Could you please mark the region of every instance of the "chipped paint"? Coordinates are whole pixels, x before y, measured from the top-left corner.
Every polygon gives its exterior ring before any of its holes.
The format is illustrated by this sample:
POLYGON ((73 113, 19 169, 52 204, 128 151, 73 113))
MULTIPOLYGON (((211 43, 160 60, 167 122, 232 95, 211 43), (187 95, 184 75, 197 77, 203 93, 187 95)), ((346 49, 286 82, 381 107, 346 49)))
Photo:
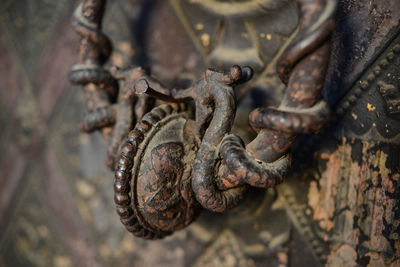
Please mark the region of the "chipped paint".
POLYGON ((347 266, 362 265, 366 262, 373 266, 378 266, 382 263, 387 265, 394 264, 400 252, 399 228, 400 220, 398 208, 400 191, 399 184, 399 173, 394 171, 400 164, 389 156, 390 151, 398 148, 388 145, 382 145, 360 141, 348 141, 344 139, 328 159, 325 168, 317 178, 309 183, 308 204, 313 212, 313 218, 318 224, 322 231, 324 240, 331 242, 331 253, 328 258, 328 266, 347 266))

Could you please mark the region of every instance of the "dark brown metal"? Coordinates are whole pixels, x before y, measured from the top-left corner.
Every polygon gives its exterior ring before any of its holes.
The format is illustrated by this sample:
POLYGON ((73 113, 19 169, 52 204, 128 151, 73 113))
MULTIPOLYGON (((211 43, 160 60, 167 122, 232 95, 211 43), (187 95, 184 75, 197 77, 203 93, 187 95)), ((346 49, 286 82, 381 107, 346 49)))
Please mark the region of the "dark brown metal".
MULTIPOLYGON (((329 35, 333 27, 333 16, 335 8, 335 1, 298 1, 300 13, 300 20, 299 33, 280 58, 277 65, 280 76, 283 82, 288 85, 285 95, 278 109, 257 109, 250 114, 250 123, 260 133, 245 149, 244 144, 239 136, 231 134, 223 137, 231 127, 221 127, 225 124, 219 124, 219 136, 214 131, 213 120, 224 122, 229 125, 234 119, 230 114, 217 109, 220 105, 229 110, 236 108, 223 101, 199 101, 210 93, 204 90, 199 94, 191 93, 184 96, 190 96, 195 99, 196 107, 196 120, 200 119, 199 125, 203 125, 209 116, 210 105, 214 105, 213 118, 208 129, 213 137, 213 142, 209 142, 208 138, 203 137, 204 149, 200 149, 194 166, 192 187, 196 193, 196 197, 203 207, 213 211, 220 212, 236 205, 246 184, 257 187, 272 187, 283 181, 290 167, 290 155, 286 153, 294 141, 296 134, 318 131, 329 121, 329 110, 326 104, 321 99, 320 92, 322 88, 329 57, 329 35), (219 144, 222 161, 216 178, 214 174, 218 154, 217 149, 219 144)), ((205 129, 196 129, 203 132, 205 129)))
POLYGON ((291 165, 291 156, 288 151, 298 134, 317 132, 329 121, 329 108, 321 97, 330 51, 330 34, 334 26, 333 18, 336 0, 298 0, 300 19, 298 33, 283 52, 277 63, 277 70, 280 78, 287 87, 282 101, 278 108, 259 108, 250 113, 250 124, 258 133, 257 137, 246 146, 238 135, 230 133, 236 113, 235 85, 249 81, 254 71, 249 67, 232 66, 229 72, 219 72, 208 68, 205 77, 188 89, 168 91, 142 68, 114 69, 109 72, 100 68, 111 52, 111 43, 101 31, 101 22, 105 1, 85 1, 78 8, 76 30, 81 36, 79 64, 73 67, 70 76, 73 82, 84 85, 90 113, 79 127, 87 132, 101 129, 109 142, 106 162, 111 169, 115 169, 114 189, 117 212, 126 228, 135 235, 147 239, 161 238, 188 225, 197 216, 200 206, 215 212, 222 212, 237 205, 248 186, 265 188, 275 186, 283 181, 291 165), (194 99, 195 117, 181 102, 194 99), (144 115, 154 104, 154 98, 172 103, 159 106, 144 115), (118 86, 118 101, 114 103, 118 86))
MULTIPOLYGON (((333 28, 333 17, 336 5, 336 1, 298 1, 300 13, 300 22, 298 34, 280 58, 277 64, 278 73, 287 87, 284 97, 278 109, 273 111, 258 109, 254 111, 250 115, 250 123, 258 127, 260 122, 271 113, 270 119, 274 119, 278 110, 281 115, 271 130, 261 129, 256 139, 251 142, 246 148, 255 158, 264 162, 271 162, 282 156, 288 149, 294 140, 294 134, 283 134, 276 138, 276 130, 286 132, 290 129, 295 133, 300 131, 309 132, 313 126, 317 129, 325 124, 327 120, 327 112, 326 105, 322 105, 318 104, 321 100, 320 92, 323 87, 326 69, 328 64, 330 51, 329 46, 329 34, 333 28), (318 126, 314 126, 319 121, 312 121, 321 116, 318 126), (312 112, 316 116, 304 114, 312 112), (312 53, 308 50, 316 49, 312 53), (323 110, 316 110, 317 106, 323 110), (289 73, 290 78, 286 78, 289 73)), ((267 122, 262 128, 268 128, 271 124, 267 122)))
POLYGON ((171 103, 158 106, 144 116, 141 122, 136 125, 135 129, 131 131, 121 149, 121 153, 118 160, 115 174, 114 189, 117 212, 126 228, 136 236, 148 239, 155 239, 163 237, 190 224, 197 215, 200 207, 195 201, 190 184, 190 178, 191 165, 186 163, 193 160, 197 150, 198 142, 193 132, 192 112, 183 104, 177 104, 171 103))
POLYGON ((196 110, 196 118, 195 129, 198 136, 202 138, 201 144, 195 160, 193 164, 192 179, 192 188, 195 194, 197 201, 204 207, 213 211, 223 211, 236 205, 241 198, 245 188, 237 188, 223 192, 218 189, 214 183, 216 166, 218 162, 218 146, 224 137, 232 129, 236 108, 236 102, 232 86, 240 82, 245 82, 252 78, 252 69, 248 68, 241 68, 238 66, 232 66, 229 73, 221 73, 208 69, 204 78, 191 88, 180 91, 175 91, 174 97, 178 99, 192 98, 195 102, 196 110))
POLYGON ((112 50, 112 46, 110 41, 106 35, 101 31, 101 23, 105 7, 106 0, 88 0, 82 2, 77 8, 74 15, 75 19, 73 26, 75 30, 81 37, 80 41, 78 57, 78 63, 73 66, 69 74, 69 77, 72 83, 82 85, 84 90, 89 111, 84 120, 79 126, 83 131, 90 132, 101 128, 104 137, 107 141, 111 139, 111 127, 117 122, 117 111, 114 107, 110 107, 111 101, 114 101, 118 92, 118 84, 116 79, 112 77, 111 73, 103 69, 103 65, 110 55, 112 50))
POLYGON ((103 68, 103 64, 106 62, 112 51, 112 46, 110 41, 106 35, 101 31, 101 23, 104 12, 106 0, 85 0, 78 7, 75 12, 75 20, 73 24, 75 30, 81 37, 79 49, 79 63, 73 66, 69 74, 70 81, 79 85, 83 85, 89 111, 84 120, 79 126, 82 131, 89 132, 97 130, 101 130, 104 137, 108 143, 108 147, 106 161, 107 166, 113 170, 117 153, 121 143, 126 136, 133 127, 135 122, 141 119, 145 113, 153 107, 155 102, 154 98, 144 95, 139 96, 135 91, 135 83, 144 78, 151 82, 152 86, 157 88, 162 89, 161 85, 149 76, 145 69, 137 67, 122 70, 115 68, 108 71, 103 68))
MULTIPOLYGON (((266 189, 243 185, 247 190, 238 207, 220 214, 205 210, 187 227, 162 240, 151 242, 132 236, 120 222, 115 209, 113 188, 114 173, 103 164, 108 144, 99 138, 103 130, 110 139, 117 119, 116 98, 112 99, 105 92, 106 106, 91 109, 96 116, 89 117, 85 130, 97 132, 89 135, 76 128, 87 112, 82 86, 71 87, 65 78, 68 68, 78 62, 77 54, 80 37, 71 26, 73 7, 84 1, 22 1, 2 0, 0 6, 0 148, 2 152, 0 162, 0 266, 110 266, 114 265, 165 266, 400 266, 400 15, 399 0, 340 0, 335 18, 336 25, 331 37, 330 59, 322 94, 333 110, 330 124, 317 134, 300 134, 290 149, 293 156, 292 167, 282 183, 272 188, 266 189)), ((243 148, 258 134, 249 125, 249 113, 256 108, 269 111, 252 123, 254 128, 276 130, 278 136, 304 131, 301 121, 304 115, 295 116, 300 126, 286 130, 286 120, 294 116, 295 108, 285 108, 289 113, 281 123, 282 110, 276 112, 287 88, 277 74, 276 67, 279 57, 298 32, 299 14, 295 0, 119 0, 107 2, 102 29, 112 40, 114 50, 104 67, 113 77, 112 64, 125 68, 136 61, 144 63, 170 88, 186 88, 202 78, 208 66, 228 71, 232 65, 252 66, 255 78, 234 88, 237 104, 232 132, 244 140, 235 147, 226 142, 227 148, 217 146, 218 155, 215 173, 228 166, 221 161, 221 150, 239 150, 246 156, 250 153, 243 148)), ((181 195, 176 177, 190 177, 201 139, 196 140, 194 101, 184 100, 193 110, 188 119, 179 111, 162 119, 166 124, 158 123, 146 134, 133 161, 139 168, 132 167, 129 197, 131 210, 139 210, 140 225, 168 232, 184 221, 173 209, 192 205, 179 200, 181 195), (193 142, 180 142, 181 129, 192 130, 185 133, 185 139, 194 138, 193 142), (177 224, 163 218, 163 213, 182 220, 177 224), (159 220, 170 226, 158 224, 159 220)), ((135 89, 134 114, 140 114, 139 108, 155 98, 157 107, 162 103, 160 95, 141 94, 135 89)), ((282 157, 282 169, 275 172, 280 176, 266 180, 277 183, 283 178, 284 162, 282 157)), ((229 187, 240 182, 234 174, 224 181, 229 187)), ((224 186, 215 176, 212 181, 223 194, 224 186)), ((153 87, 149 87, 170 99, 172 93, 153 87)), ((190 198, 197 207, 201 208, 193 193, 190 198)), ((136 115, 132 115, 132 129, 137 123, 136 115)), ((118 88, 125 85, 125 80, 120 78, 118 88)), ((185 183, 191 191, 191 177, 185 183)), ((260 162, 254 161, 255 169, 259 169, 260 162)), ((95 88, 96 84, 87 85, 89 90, 95 88)), ((276 162, 269 165, 275 171, 276 162)))
POLYGON ((118 91, 118 87, 116 79, 107 71, 101 68, 112 52, 112 46, 110 41, 106 35, 101 31, 101 22, 105 7, 105 0, 88 0, 82 2, 75 11, 75 20, 73 24, 74 29, 81 36, 78 57, 78 63, 72 67, 69 76, 71 82, 84 86, 84 90, 88 105, 89 110, 108 105, 110 99, 115 99, 118 91))

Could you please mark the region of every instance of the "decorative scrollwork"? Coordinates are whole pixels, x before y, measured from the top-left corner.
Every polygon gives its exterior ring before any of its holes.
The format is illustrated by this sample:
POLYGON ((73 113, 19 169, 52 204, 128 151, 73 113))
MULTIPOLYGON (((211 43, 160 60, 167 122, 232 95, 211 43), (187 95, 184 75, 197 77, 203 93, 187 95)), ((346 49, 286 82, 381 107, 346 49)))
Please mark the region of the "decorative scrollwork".
POLYGON ((86 0, 77 9, 76 30, 81 36, 79 64, 73 67, 70 75, 71 81, 85 86, 90 112, 80 127, 83 131, 89 132, 101 129, 109 142, 107 165, 115 171, 114 189, 117 212, 126 228, 135 235, 148 239, 160 238, 186 226, 195 219, 200 206, 214 212, 222 212, 237 205, 248 186, 267 188, 282 183, 290 168, 292 156, 288 151, 298 134, 319 131, 329 120, 329 107, 321 97, 330 51, 330 34, 334 26, 333 17, 337 0, 297 0, 300 19, 297 33, 277 61, 277 71, 281 80, 287 87, 281 104, 276 108, 259 108, 250 113, 250 124, 258 133, 257 137, 246 146, 239 136, 231 133, 236 110, 236 97, 233 89, 235 85, 249 81, 253 75, 253 70, 249 67, 232 66, 229 72, 219 72, 212 69, 207 70, 204 77, 190 88, 182 90, 167 90, 142 68, 113 69, 109 72, 102 69, 102 65, 111 52, 111 44, 100 29, 105 0, 86 0), (181 103, 191 99, 195 102, 195 116, 181 103), (159 106, 147 113, 154 103, 154 98, 171 103, 159 106), (118 91, 118 99, 115 103, 115 95, 118 91))

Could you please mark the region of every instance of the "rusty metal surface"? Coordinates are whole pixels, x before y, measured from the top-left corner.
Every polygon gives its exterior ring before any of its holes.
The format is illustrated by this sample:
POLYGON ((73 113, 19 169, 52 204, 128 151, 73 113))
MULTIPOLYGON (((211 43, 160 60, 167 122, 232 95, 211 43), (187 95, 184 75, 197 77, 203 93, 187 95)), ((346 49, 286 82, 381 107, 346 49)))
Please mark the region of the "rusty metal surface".
MULTIPOLYGON (((138 94, 148 93, 140 97, 151 101, 151 95, 158 96, 167 101, 193 99, 196 109, 195 124, 195 135, 201 142, 194 162, 187 161, 183 162, 184 166, 193 165, 191 173, 191 188, 197 201, 208 210, 222 212, 237 205, 246 189, 245 184, 257 187, 272 187, 284 180, 290 165, 290 156, 284 155, 294 140, 295 134, 319 130, 328 119, 328 108, 320 100, 320 91, 323 87, 324 76, 328 61, 329 45, 326 43, 334 24, 332 20, 336 5, 335 1, 298 1, 300 16, 298 32, 277 61, 277 70, 283 83, 288 85, 283 99, 273 118, 267 110, 256 110, 250 117, 250 123, 260 133, 248 146, 251 157, 247 156, 239 136, 226 136, 232 130, 236 109, 235 96, 233 85, 246 82, 252 78, 253 70, 247 67, 241 68, 236 65, 231 68, 229 73, 221 73, 208 69, 204 78, 190 88, 183 90, 173 90, 165 95, 153 88, 153 80, 149 79, 142 67, 119 71, 114 69, 110 72, 100 69, 112 50, 110 42, 101 31, 101 23, 106 1, 94 1, 88 0, 79 5, 75 13, 76 23, 75 29, 81 36, 79 56, 79 63, 73 67, 69 77, 71 81, 85 86, 89 110, 96 107, 95 113, 88 116, 81 128, 101 129, 109 145, 106 162, 110 169, 114 170, 121 143, 132 129, 136 120, 142 123, 141 117, 151 105, 138 101, 142 105, 134 109, 141 115, 132 118, 134 101, 138 94), (119 89, 117 104, 109 108, 98 108, 112 104, 116 94, 118 80, 123 82, 119 89), (218 147, 221 143, 222 164, 220 174, 216 170, 219 154, 218 147), (258 117, 268 117, 272 119, 270 123, 263 121, 258 117), (256 160, 263 162, 265 166, 256 164, 256 160), (303 77, 305 72, 313 74, 308 77, 303 77), (290 108, 299 110, 290 112, 290 108), (262 130, 269 127, 273 129, 262 130)), ((116 188, 116 202, 122 223, 128 226, 133 233, 144 238, 159 238, 176 229, 181 228, 180 224, 175 225, 174 218, 180 213, 178 206, 172 214, 167 215, 161 205, 158 209, 137 201, 164 192, 163 186, 156 186, 157 190, 153 192, 152 187, 145 186, 148 180, 142 178, 147 170, 134 169, 133 175, 140 177, 131 185, 130 177, 132 165, 143 159, 139 153, 139 158, 120 156, 115 180, 123 182, 120 189, 116 188), (164 214, 160 217, 170 218, 172 225, 168 226, 167 221, 159 222, 155 228, 144 226, 158 216, 157 211, 164 214), (154 214, 140 221, 138 208, 143 208, 142 212, 154 214), (130 203, 136 211, 129 208, 130 203)), ((164 184, 163 179, 173 179, 165 172, 166 177, 156 176, 155 184, 164 184)), ((169 167, 168 162, 160 161, 165 164, 158 172, 167 171, 169 167)), ((166 194, 160 201, 167 201, 170 196, 166 194)), ((176 179, 182 184, 186 179, 180 181, 181 171, 176 179)), ((171 180, 177 188, 184 186, 171 180)), ((195 201, 185 200, 191 202, 195 209, 195 201)), ((132 154, 138 149, 134 145, 132 154)), ((189 218, 184 225, 193 220, 189 218)))
MULTIPOLYGON (((301 147, 308 151, 305 157, 294 150, 294 161, 313 161, 313 165, 294 170, 286 181, 278 186, 278 199, 267 199, 265 206, 253 198, 257 194, 263 199, 263 191, 252 191, 237 209, 220 215, 203 212, 192 225, 163 240, 147 242, 130 236, 116 219, 113 201, 111 174, 102 161, 108 146, 97 133, 89 136, 78 133, 76 127, 85 112, 84 97, 77 88, 73 91, 66 80, 68 69, 74 62, 79 41, 70 26, 77 1, 4 1, 0 2, 0 119, 3 130, 0 134, 0 185, 0 266, 35 266, 133 266, 199 266, 210 265, 279 266, 315 266, 328 262, 330 266, 349 264, 379 266, 398 266, 397 235, 398 215, 396 211, 398 195, 391 185, 396 185, 399 163, 397 141, 398 118, 396 114, 398 60, 394 49, 399 17, 397 1, 339 1, 327 79, 323 92, 331 105, 343 97, 338 106, 333 106, 336 123, 317 142, 319 149, 312 157, 313 148, 307 139, 299 139, 301 147), (379 65, 380 70, 373 81, 367 77, 379 65), (380 126, 374 134, 360 125, 369 125, 373 131, 374 123, 380 126), (346 188, 355 188, 356 194, 346 196, 346 188), (342 142, 342 136, 352 137, 342 142)), ((228 29, 213 36, 211 25, 220 18, 207 4, 213 0, 190 4, 186 1, 130 1, 116 0, 107 5, 103 29, 113 40, 114 48, 110 58, 112 64, 120 67, 129 66, 133 61, 151 66, 153 73, 170 88, 179 87, 188 80, 195 81, 209 64, 202 59, 202 50, 210 61, 219 64, 227 57, 218 58, 215 47, 248 48, 261 54, 264 60, 279 53, 274 48, 282 46, 292 34, 297 23, 296 6, 290 1, 272 7, 276 15, 261 16, 250 9, 243 8, 253 24, 241 24, 245 17, 232 14, 218 29, 228 29), (185 21, 177 13, 176 2, 188 16, 189 27, 184 27, 185 21), (196 37, 200 46, 194 46, 196 37)), ((238 106, 233 131, 240 134, 246 143, 256 136, 248 126, 248 113, 255 107, 278 105, 285 89, 275 74, 275 61, 263 65, 248 84, 258 89, 251 92, 244 86, 237 86, 238 106)), ((114 112, 100 110, 87 120, 90 129, 115 124, 114 112)), ((244 57, 253 63, 258 61, 256 57, 244 57)), ((172 146, 172 150, 179 154, 179 148, 172 146)))
MULTIPOLYGON (((195 131, 201 143, 194 162, 185 162, 186 166, 193 164, 192 177, 192 189, 197 201, 206 209, 217 212, 222 212, 237 205, 246 188, 246 184, 257 187, 272 187, 284 180, 290 165, 290 156, 286 155, 287 150, 293 142, 295 136, 291 134, 320 130, 328 119, 328 108, 320 99, 320 92, 322 88, 328 61, 329 46, 327 39, 334 24, 332 20, 335 8, 335 2, 299 1, 300 19, 299 32, 280 57, 277 64, 278 71, 282 80, 288 87, 279 109, 274 110, 275 118, 270 115, 268 110, 256 111, 249 117, 253 127, 258 123, 258 136, 246 147, 250 153, 250 158, 246 153, 240 137, 227 135, 231 130, 236 109, 234 91, 231 86, 240 82, 246 82, 253 76, 250 68, 231 67, 230 72, 225 74, 216 72, 210 69, 206 72, 205 77, 189 89, 172 91, 172 97, 178 100, 193 99, 196 108, 195 131), (221 155, 222 159, 219 173, 215 170, 218 163, 218 145, 221 145, 221 155), (259 117, 270 117, 274 123, 260 123, 259 117), (272 126, 272 130, 261 130, 272 126), (311 76, 304 76, 304 73, 311 73, 311 76), (256 160, 260 161, 265 164, 257 164, 256 160), (287 110, 291 108, 298 110, 294 111, 287 110)), ((132 193, 132 198, 141 193, 134 189, 132 193)))
POLYGON ((163 237, 190 224, 197 215, 199 210, 199 205, 195 203, 193 193, 190 187, 190 178, 191 166, 185 165, 185 163, 192 161, 197 150, 198 145, 192 129, 193 125, 190 120, 193 116, 184 104, 165 104, 159 106, 148 113, 142 119, 129 134, 121 149, 115 174, 114 189, 118 215, 128 231, 139 237, 147 239, 155 239, 163 237))
POLYGON ((134 68, 130 70, 118 70, 114 68, 111 73, 103 68, 103 65, 107 60, 111 53, 112 45, 107 36, 102 32, 101 25, 105 7, 106 1, 93 1, 84 1, 76 8, 74 27, 75 31, 81 36, 79 50, 78 63, 72 67, 69 77, 72 83, 84 86, 84 90, 89 111, 79 128, 88 132, 95 130, 101 130, 105 139, 109 142, 106 161, 107 166, 111 169, 114 169, 116 155, 123 139, 128 134, 136 120, 141 118, 154 104, 154 100, 149 97, 137 97, 131 86, 139 79, 147 76, 146 71, 141 68, 134 68), (119 88, 117 80, 123 80, 124 84, 119 88))

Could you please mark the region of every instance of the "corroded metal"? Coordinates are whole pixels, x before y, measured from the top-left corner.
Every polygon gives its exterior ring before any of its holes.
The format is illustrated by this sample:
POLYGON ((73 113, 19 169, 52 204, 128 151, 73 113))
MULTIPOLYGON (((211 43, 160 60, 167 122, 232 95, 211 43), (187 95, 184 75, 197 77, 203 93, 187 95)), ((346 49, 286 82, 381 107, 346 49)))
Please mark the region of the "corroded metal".
POLYGON ((115 175, 114 187, 117 212, 126 228, 135 235, 147 239, 153 239, 160 238, 186 226, 193 221, 199 210, 199 205, 195 202, 190 185, 190 178, 191 166, 185 163, 192 161, 198 148, 198 141, 193 133, 192 111, 188 110, 185 104, 165 104, 157 107, 147 114, 143 118, 129 134, 121 149, 121 153, 118 160, 115 175))
MULTIPOLYGON (((292 167, 284 182, 271 189, 248 187, 239 206, 223 213, 215 213, 205 210, 187 227, 162 240, 149 242, 133 236, 117 221, 111 184, 114 177, 101 160, 107 151, 107 142, 101 139, 102 128, 111 132, 117 117, 112 100, 110 105, 99 106, 95 116, 88 118, 86 131, 98 131, 90 135, 78 132, 76 126, 87 108, 82 103, 84 90, 72 89, 65 78, 68 68, 76 61, 79 37, 71 26, 73 7, 81 1, 56 0, 19 1, 3 0, 0 4, 0 145, 2 153, 0 160, 0 266, 115 266, 163 266, 400 266, 400 119, 397 105, 400 99, 400 11, 398 0, 339 0, 332 37, 330 60, 322 93, 332 110, 331 123, 317 134, 301 134, 291 147, 292 167)), ((232 132, 239 135, 245 146, 258 134, 249 127, 249 113, 257 107, 278 107, 286 90, 276 71, 276 63, 286 46, 297 34, 298 14, 296 0, 119 0, 107 2, 102 30, 112 39, 114 50, 103 68, 114 65, 124 68, 132 63, 150 67, 153 74, 170 88, 186 88, 202 77, 208 66, 227 71, 233 65, 252 66, 255 75, 249 82, 235 87, 237 106, 232 132)), ((171 156, 164 162, 172 162, 176 171, 165 171, 171 178, 180 175, 180 161, 188 162, 187 167, 195 160, 177 160, 182 150, 179 145, 161 140, 142 154, 153 155, 155 160, 143 160, 141 166, 153 168, 170 145, 171 156)), ((141 92, 154 97, 160 106, 160 89, 135 91, 139 100, 141 92)), ((275 116, 271 111, 269 116, 260 118, 259 124, 268 122, 268 130, 275 125, 267 121, 275 116)), ((172 101, 170 92, 164 92, 165 100, 172 101)), ((163 126, 157 134, 167 134, 163 126)), ((172 190, 162 195, 178 195, 172 190)), ((196 120, 193 112, 189 120, 196 120)))
POLYGON ((215 185, 214 181, 216 174, 216 165, 218 162, 218 146, 226 134, 229 133, 232 127, 236 109, 234 92, 232 86, 240 82, 245 82, 252 78, 252 69, 247 67, 242 69, 238 66, 232 66, 229 73, 221 73, 210 70, 205 73, 205 78, 191 88, 184 90, 175 92, 174 97, 178 99, 184 99, 189 97, 194 99, 196 108, 196 118, 195 129, 197 134, 202 140, 200 147, 193 165, 192 178, 192 188, 195 193, 196 199, 203 207, 213 211, 222 211, 237 205, 245 188, 236 188, 222 193, 215 185))
POLYGON ((116 79, 107 71, 102 67, 104 63, 108 58, 112 51, 112 46, 110 40, 101 30, 101 22, 105 7, 105 0, 99 1, 92 1, 88 0, 79 5, 75 12, 75 20, 73 24, 74 29, 80 36, 80 41, 78 57, 78 63, 73 66, 70 72, 69 77, 72 82, 84 86, 84 90, 88 105, 89 111, 99 107, 106 106, 110 101, 110 99, 115 99, 117 93, 118 87, 116 79))
POLYGON ((290 156, 287 152, 294 140, 296 134, 318 131, 326 124, 329 118, 329 109, 320 96, 320 90, 322 89, 329 56, 329 35, 333 27, 333 16, 335 8, 335 1, 299 1, 300 19, 299 33, 283 53, 278 62, 278 72, 283 82, 288 85, 283 99, 278 109, 257 109, 250 114, 250 124, 259 131, 258 136, 246 148, 238 135, 224 135, 229 132, 229 127, 222 127, 234 119, 228 113, 218 110, 218 105, 224 106, 224 110, 236 108, 218 99, 214 99, 215 102, 201 100, 210 94, 207 90, 201 90, 201 94, 185 91, 185 96, 190 96, 195 100, 199 132, 204 131, 199 127, 204 124, 205 118, 209 117, 210 104, 214 106, 212 118, 207 130, 215 138, 213 143, 209 143, 207 136, 203 136, 204 152, 200 151, 193 175, 192 188, 196 192, 196 197, 203 207, 213 211, 221 212, 237 204, 243 190, 242 186, 246 184, 257 187, 270 187, 282 182, 290 167, 290 156), (217 173, 219 177, 215 177, 216 159, 209 155, 218 155, 217 148, 219 144, 222 162, 217 173), (212 124, 213 120, 226 122, 219 125, 222 137, 218 139, 212 124))
POLYGON ((79 126, 82 131, 89 132, 97 130, 101 130, 104 137, 108 143, 106 163, 110 169, 114 169, 115 160, 120 144, 132 128, 135 122, 142 118, 144 114, 154 106, 155 99, 146 95, 138 96, 134 89, 134 84, 143 78, 147 78, 153 86, 161 90, 161 85, 149 76, 147 71, 140 67, 133 67, 128 69, 120 70, 114 67, 110 71, 103 68, 103 65, 111 54, 112 48, 111 42, 101 29, 101 23, 104 12, 106 0, 88 0, 82 2, 75 11, 75 20, 73 24, 75 30, 81 37, 80 41, 78 63, 73 66, 69 74, 71 82, 79 85, 83 85, 89 111, 84 120, 79 126))
POLYGON ((148 239, 161 238, 186 226, 193 221, 201 207, 216 212, 222 212, 239 204, 248 186, 266 188, 282 183, 290 168, 291 156, 288 151, 298 134, 317 132, 329 121, 329 108, 321 96, 330 50, 330 34, 334 26, 333 18, 336 0, 297 0, 300 17, 297 35, 291 40, 277 62, 277 71, 281 80, 287 87, 281 104, 275 109, 259 108, 250 113, 250 124, 258 133, 257 137, 246 146, 239 136, 231 133, 236 111, 236 99, 234 87, 239 84, 248 82, 254 74, 251 67, 232 66, 227 73, 208 69, 204 77, 187 90, 166 89, 142 68, 136 68, 103 70, 102 65, 110 54, 111 44, 101 30, 101 19, 106 1, 85 1, 77 9, 77 32, 81 34, 80 63, 73 67, 70 76, 73 82, 84 85, 88 96, 88 106, 91 111, 79 128, 87 132, 101 129, 109 143, 106 163, 115 173, 114 189, 117 212, 126 228, 135 235, 148 239), (195 112, 194 117, 182 102, 194 100, 195 112), (155 98, 172 104, 161 105, 144 115, 154 104, 155 98))

